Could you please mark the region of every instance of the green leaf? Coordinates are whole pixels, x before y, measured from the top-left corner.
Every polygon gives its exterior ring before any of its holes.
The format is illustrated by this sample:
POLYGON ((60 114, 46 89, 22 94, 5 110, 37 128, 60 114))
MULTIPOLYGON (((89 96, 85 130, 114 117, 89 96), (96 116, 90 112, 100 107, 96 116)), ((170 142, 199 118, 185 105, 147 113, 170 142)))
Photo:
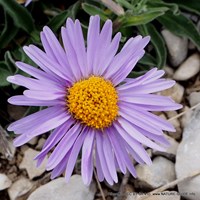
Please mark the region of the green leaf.
POLYGON ((186 10, 196 13, 198 15, 200 15, 200 1, 198 0, 173 0, 173 3, 175 3, 179 5, 179 7, 180 7, 186 10))
POLYGON ((179 36, 181 36, 189 38, 196 46, 200 48, 200 34, 197 30, 195 26, 192 22, 192 21, 187 18, 183 15, 181 14, 177 15, 173 15, 173 13, 171 12, 167 12, 166 14, 157 18, 158 21, 170 31, 179 36))
POLYGON ((2 32, 0 36, 0 49, 6 47, 6 46, 16 35, 18 31, 18 29, 13 23, 13 21, 11 17, 6 14, 6 11, 5 14, 5 24, 2 32))
POLYGON ((9 75, 11 75, 11 74, 7 68, 8 68, 6 64, 4 62, 0 62, 0 81, 1 79, 0 83, 0 87, 5 86, 11 85, 10 84, 7 80, 6 80, 9 75))
POLYGON ((2 5, 4 9, 12 18, 14 22, 17 27, 21 28, 28 33, 31 33, 35 28, 33 20, 31 15, 27 10, 26 8, 18 4, 17 1, 13 0, 0 0, 0 5, 2 5))
POLYGON ((141 34, 145 36, 148 35, 152 36, 151 37, 151 42, 153 45, 155 49, 156 54, 157 66, 160 68, 164 67, 164 66, 166 63, 167 52, 166 51, 165 43, 162 37, 158 32, 155 27, 151 24, 150 23, 148 24, 139 26, 138 28, 141 34))
POLYGON ((174 3, 174 0, 173 3, 167 3, 162 1, 158 1, 154 0, 155 1, 148 1, 147 5, 147 9, 157 9, 155 8, 159 9, 164 7, 169 9, 174 13, 172 14, 176 15, 180 13, 179 10, 178 5, 174 3))
POLYGON ((119 18, 119 22, 120 22, 122 27, 134 26, 148 23, 151 21, 164 14, 164 12, 162 11, 156 11, 154 12, 148 12, 138 15, 126 15, 122 17, 119 18))
POLYGON ((104 11, 101 9, 93 5, 86 3, 82 3, 82 8, 84 11, 90 15, 99 15, 102 20, 105 21, 108 19, 108 18, 104 11))
POLYGON ((75 18, 76 14, 77 13, 79 8, 80 8, 80 3, 78 0, 78 2, 71 6, 69 9, 65 10, 51 19, 48 23, 47 25, 55 32, 63 25, 68 17, 70 17, 75 18))
POLYGON ((139 61, 140 64, 151 66, 156 66, 157 65, 156 60, 154 57, 147 53, 145 53, 145 54, 139 61))

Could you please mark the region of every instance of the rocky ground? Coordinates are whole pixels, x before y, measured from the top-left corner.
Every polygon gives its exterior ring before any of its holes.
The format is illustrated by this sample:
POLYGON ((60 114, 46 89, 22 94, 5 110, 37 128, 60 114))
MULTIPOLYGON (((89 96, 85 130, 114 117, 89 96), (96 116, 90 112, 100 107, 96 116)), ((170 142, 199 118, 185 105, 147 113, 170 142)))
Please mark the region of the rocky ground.
MULTIPOLYGON (((162 30, 162 34, 167 44, 169 57, 168 64, 165 68, 167 78, 176 80, 177 84, 172 88, 161 93, 164 95, 170 96, 177 102, 183 104, 183 109, 179 111, 156 113, 172 122, 176 129, 176 133, 165 133, 171 145, 165 153, 149 149, 147 150, 153 161, 152 166, 146 166, 136 165, 138 177, 136 180, 128 174, 122 176, 119 172, 119 183, 111 186, 104 182, 99 185, 94 174, 92 184, 88 187, 84 186, 81 180, 80 171, 80 160, 78 160, 72 177, 69 184, 66 184, 63 177, 50 181, 50 174, 45 171, 45 162, 40 168, 36 168, 33 159, 37 153, 41 150, 45 140, 45 136, 35 138, 26 145, 16 149, 12 146, 12 142, 4 138, 4 141, 8 143, 4 148, 4 143, 0 144, 0 199, 3 200, 63 200, 80 200, 84 199, 89 200, 133 200, 137 199, 158 200, 168 200, 172 199, 176 200, 185 199, 196 200, 200 199, 200 153, 200 146, 199 144, 200 138, 200 61, 199 52, 191 42, 186 39, 178 37, 166 30, 162 30), (154 191, 154 195, 149 195, 153 193, 149 193, 154 191)), ((24 107, 17 107, 8 105, 7 110, 13 120, 19 119, 26 110, 24 107)))

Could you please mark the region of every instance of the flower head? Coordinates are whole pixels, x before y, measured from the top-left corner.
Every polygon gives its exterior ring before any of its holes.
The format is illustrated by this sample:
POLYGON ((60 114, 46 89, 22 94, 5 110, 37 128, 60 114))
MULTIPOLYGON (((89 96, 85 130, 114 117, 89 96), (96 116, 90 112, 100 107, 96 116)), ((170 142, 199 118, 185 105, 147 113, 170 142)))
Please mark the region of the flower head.
POLYGON ((31 78, 18 75, 8 77, 8 81, 26 87, 24 94, 12 97, 8 100, 11 104, 29 106, 46 106, 47 108, 30 115, 11 124, 7 129, 20 135, 13 141, 16 146, 23 145, 34 137, 53 130, 36 159, 39 165, 50 152, 46 169, 52 170, 52 179, 64 172, 67 182, 72 173, 78 155, 82 148, 81 173, 85 184, 89 184, 92 178, 94 161, 96 164, 97 174, 100 181, 106 180, 110 184, 118 181, 117 168, 124 174, 128 169, 134 177, 136 174, 131 157, 139 163, 151 164, 151 160, 142 145, 162 151, 168 143, 163 134, 163 130, 170 131, 175 131, 172 125, 168 122, 149 112, 150 111, 178 110, 181 106, 168 97, 152 94, 173 86, 175 82, 161 78, 165 74, 163 70, 152 69, 144 75, 134 79, 126 78, 138 61, 144 54, 144 48, 151 38, 139 36, 129 39, 121 50, 117 52, 121 36, 118 32, 112 40, 112 22, 108 19, 100 31, 100 16, 91 16, 87 36, 87 43, 85 47, 81 26, 78 20, 74 22, 68 17, 66 27, 62 27, 62 36, 63 48, 50 29, 46 26, 41 33, 41 41, 45 50, 41 50, 33 45, 23 47, 26 54, 37 64, 39 69, 22 62, 15 63, 22 70, 32 76, 31 78))

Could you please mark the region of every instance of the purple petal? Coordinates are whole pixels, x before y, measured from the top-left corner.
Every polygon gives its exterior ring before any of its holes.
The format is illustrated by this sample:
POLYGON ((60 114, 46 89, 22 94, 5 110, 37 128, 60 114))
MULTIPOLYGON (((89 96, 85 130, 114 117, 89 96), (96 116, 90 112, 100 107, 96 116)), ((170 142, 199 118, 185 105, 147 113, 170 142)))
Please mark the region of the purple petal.
POLYGON ((113 123, 114 126, 116 130, 120 135, 130 146, 130 147, 134 149, 134 150, 142 160, 144 160, 145 163, 149 165, 152 163, 150 158, 149 157, 147 153, 143 147, 143 146, 127 133, 124 131, 118 123, 113 123))
POLYGON ((77 157, 79 153, 86 136, 88 132, 87 128, 86 130, 85 128, 83 131, 82 129, 81 135, 80 133, 72 148, 71 154, 70 154, 65 173, 65 180, 68 182, 70 178, 74 168, 77 158, 77 157))
POLYGON ((88 29, 87 40, 87 56, 88 68, 88 72, 89 74, 93 74, 94 63, 94 59, 97 49, 97 42, 99 37, 100 29, 100 17, 98 16, 92 16, 91 15, 88 29))
POLYGON ((105 157, 106 162, 108 167, 109 172, 111 176, 116 183, 118 182, 118 176, 117 178, 116 168, 114 160, 114 156, 111 148, 111 144, 106 133, 105 135, 104 133, 103 138, 103 149, 105 157))
POLYGON ((62 99, 64 100, 65 95, 66 95, 64 91, 60 92, 54 91, 48 91, 32 90, 25 90, 23 93, 26 97, 39 100, 53 100, 62 99))
POLYGON ((78 123, 77 123, 70 129, 68 131, 62 139, 58 144, 50 156, 48 160, 47 167, 48 170, 50 170, 56 167, 59 163, 65 156, 68 152, 73 146, 78 136, 81 132, 82 126, 78 123))
POLYGON ((157 144, 153 142, 142 134, 141 132, 137 131, 138 130, 127 121, 124 119, 120 117, 119 116, 118 121, 121 126, 127 133, 128 134, 136 140, 141 143, 147 146, 160 151, 164 151, 165 149, 157 144))
POLYGON ((8 99, 8 102, 11 104, 15 105, 30 106, 51 106, 62 105, 64 106, 65 104, 66 103, 59 100, 48 100, 50 101, 32 99, 27 97, 23 95, 16 95, 18 96, 14 96, 8 99))
POLYGON ((89 185, 92 179, 93 169, 93 154, 92 156, 94 140, 95 133, 93 129, 91 130, 89 130, 84 141, 82 149, 82 156, 81 167, 81 171, 82 177, 84 184, 89 185))
POLYGON ((108 168, 108 163, 106 161, 105 155, 103 149, 103 137, 101 132, 100 131, 96 133, 96 139, 97 151, 100 161, 101 168, 103 172, 105 178, 107 182, 111 185, 113 185, 113 178, 112 178, 108 168))
POLYGON ((162 118, 155 115, 151 113, 139 108, 136 106, 129 103, 125 103, 121 102, 119 104, 120 109, 123 109, 124 111, 125 112, 132 116, 134 116, 139 119, 141 119, 146 122, 148 122, 152 124, 157 127, 161 128, 162 130, 171 131, 171 132, 175 131, 175 130, 172 124, 171 124, 166 120, 162 119, 162 118))

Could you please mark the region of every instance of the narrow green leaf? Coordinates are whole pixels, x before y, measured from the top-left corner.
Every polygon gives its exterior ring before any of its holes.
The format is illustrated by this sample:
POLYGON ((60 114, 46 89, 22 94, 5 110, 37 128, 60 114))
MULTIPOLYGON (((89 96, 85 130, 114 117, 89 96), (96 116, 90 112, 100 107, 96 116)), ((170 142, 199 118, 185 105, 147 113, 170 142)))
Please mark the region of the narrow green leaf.
POLYGON ((7 80, 6 80, 9 75, 11 75, 11 74, 7 68, 8 68, 6 64, 4 62, 0 62, 0 81, 1 79, 0 83, 0 87, 5 86, 11 85, 10 84, 7 80))
POLYGON ((5 13, 5 24, 2 32, 0 36, 0 48, 2 48, 6 47, 6 46, 16 35, 18 31, 18 29, 13 23, 13 21, 11 17, 6 14, 6 11, 5 13))
POLYGON ((82 9, 87 13, 90 15, 99 15, 102 20, 105 21, 108 19, 108 18, 103 10, 93 5, 86 3, 82 3, 82 9))
POLYGON ((179 7, 180 7, 186 10, 196 13, 198 15, 200 15, 200 1, 198 0, 173 0, 173 3, 175 3, 179 5, 179 7))
POLYGON ((17 27, 21 28, 27 32, 30 33, 35 29, 34 23, 31 15, 27 10, 26 8, 18 4, 17 1, 13 0, 0 0, 0 5, 2 5, 4 9, 12 18, 14 22, 17 27))
POLYGON ((166 8, 170 9, 173 13, 175 15, 179 14, 180 13, 179 10, 178 5, 174 3, 174 0, 173 3, 167 3, 162 1, 158 1, 154 0, 155 1, 148 1, 147 4, 147 9, 152 9, 153 7, 153 9, 157 8, 157 9, 165 7, 166 8))
POLYGON ((155 49, 156 54, 157 66, 160 68, 164 67, 165 63, 166 63, 166 59, 167 55, 165 44, 163 39, 162 36, 161 36, 153 25, 149 23, 149 24, 139 26, 138 28, 141 34, 145 36, 148 35, 152 36, 151 37, 151 41, 155 49))
POLYGON ((189 38, 196 46, 200 48, 200 34, 197 30, 195 26, 192 22, 192 21, 187 18, 183 15, 181 14, 177 15, 173 15, 173 13, 171 12, 167 12, 166 14, 157 18, 158 21, 170 31, 179 36, 181 36, 189 38))
POLYGON ((147 53, 145 53, 145 54, 139 61, 140 64, 151 66, 156 66, 157 65, 156 60, 154 57, 147 53))
POLYGON ((77 12, 80 7, 80 3, 79 1, 77 2, 69 8, 70 9, 65 10, 51 19, 48 23, 47 25, 55 32, 63 25, 68 17, 76 18, 75 17, 77 12))
POLYGON ((148 23, 151 21, 164 14, 164 12, 162 11, 156 11, 154 12, 148 12, 138 15, 126 15, 122 17, 119 18, 119 22, 120 22, 122 27, 134 26, 148 23))

